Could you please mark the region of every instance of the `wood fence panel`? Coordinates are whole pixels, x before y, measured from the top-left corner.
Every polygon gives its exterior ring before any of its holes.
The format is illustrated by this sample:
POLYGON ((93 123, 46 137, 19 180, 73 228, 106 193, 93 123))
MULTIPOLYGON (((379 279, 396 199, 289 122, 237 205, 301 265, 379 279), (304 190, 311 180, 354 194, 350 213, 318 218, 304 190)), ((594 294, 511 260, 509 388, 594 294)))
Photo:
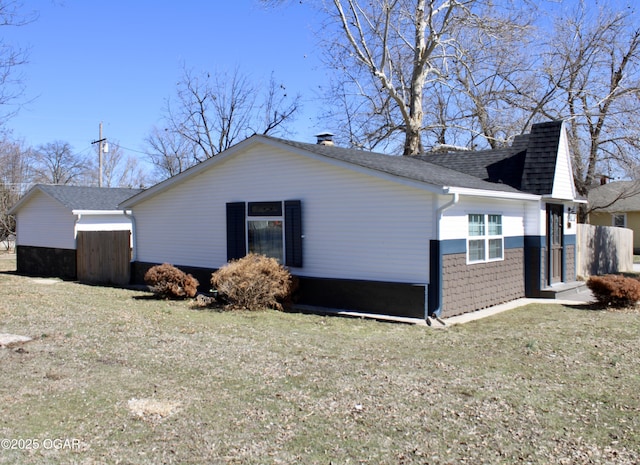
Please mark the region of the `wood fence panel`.
POLYGON ((77 273, 79 281, 97 284, 114 284, 121 285, 128 284, 130 280, 131 240, 131 231, 77 231, 77 273))
POLYGON ((631 229, 583 224, 577 224, 577 275, 585 277, 633 270, 633 233, 631 229))

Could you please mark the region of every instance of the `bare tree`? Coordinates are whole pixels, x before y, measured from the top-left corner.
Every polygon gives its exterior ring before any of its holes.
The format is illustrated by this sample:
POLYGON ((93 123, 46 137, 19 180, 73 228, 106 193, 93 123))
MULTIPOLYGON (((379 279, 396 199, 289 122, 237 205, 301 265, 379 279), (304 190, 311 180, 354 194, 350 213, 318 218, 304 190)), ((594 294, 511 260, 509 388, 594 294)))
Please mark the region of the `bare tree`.
POLYGON ((87 163, 82 156, 74 153, 69 143, 61 141, 57 141, 39 146, 33 153, 33 182, 53 184, 75 184, 87 171, 87 163))
MULTIPOLYGON (((425 135, 431 135, 439 143, 448 142, 447 133, 467 132, 467 142, 475 135, 483 135, 491 146, 503 136, 494 133, 495 128, 486 111, 494 102, 502 98, 499 93, 512 87, 507 78, 511 73, 508 62, 501 56, 502 60, 468 62, 478 50, 495 50, 498 44, 505 48, 504 41, 515 44, 527 26, 519 18, 524 16, 511 12, 508 1, 503 2, 500 10, 489 1, 479 0, 378 0, 366 2, 355 0, 333 0, 328 15, 339 28, 325 37, 325 48, 328 52, 327 64, 335 69, 341 77, 339 99, 348 104, 345 112, 363 133, 362 138, 370 141, 369 146, 400 138, 404 140, 402 150, 403 155, 415 155, 423 152, 425 135), (456 99, 461 90, 467 94, 467 101, 456 99), (472 41, 479 42, 486 48, 471 47, 472 41), (354 120, 358 112, 361 117, 354 120)), ((497 56, 484 51, 483 58, 493 58, 497 56)))
POLYGON ((103 185, 106 187, 118 187, 137 188, 148 183, 147 177, 141 164, 132 156, 126 154, 124 149, 115 141, 110 143, 108 152, 103 153, 103 185))
MULTIPOLYGON (((21 66, 25 64, 27 60, 27 51, 13 44, 9 44, 4 40, 0 38, 0 106, 3 110, 0 113, 0 125, 4 124, 11 116, 15 115, 16 111, 12 106, 24 93, 24 82, 22 74, 19 71, 21 66)), ((25 26, 36 19, 35 13, 22 14, 21 10, 23 6, 20 2, 9 0, 0 0, 0 27, 16 27, 25 26)))
POLYGON ((584 4, 580 4, 573 15, 557 20, 555 33, 547 45, 548 51, 545 69, 546 87, 552 90, 550 98, 536 108, 536 114, 548 118, 561 118, 568 120, 570 144, 573 154, 576 185, 579 192, 584 196, 599 174, 622 176, 637 172, 640 150, 640 30, 631 11, 614 12, 604 9, 593 20, 584 4))
POLYGON ((29 151, 24 149, 21 144, 7 141, 2 141, 0 144, 0 241, 4 241, 9 235, 15 235, 15 219, 11 216, 7 214, 9 210, 29 188, 31 184, 30 179, 30 155, 29 151))
POLYGON ((272 77, 265 89, 253 83, 237 69, 233 73, 198 74, 185 70, 183 78, 178 84, 176 100, 168 104, 166 114, 166 131, 164 135, 156 129, 147 140, 152 148, 150 152, 156 166, 162 166, 171 172, 185 168, 183 155, 188 154, 193 158, 187 161, 188 166, 212 157, 252 134, 277 134, 285 130, 286 124, 292 121, 299 106, 299 96, 288 96, 285 86, 277 84, 272 77), (172 157, 178 157, 178 160, 167 163, 172 157))
POLYGON ((148 146, 147 155, 149 159, 155 168, 155 175, 158 181, 166 179, 180 173, 193 165, 193 160, 197 159, 195 151, 196 147, 187 139, 174 132, 164 129, 164 130, 154 127, 149 135, 145 140, 148 146))

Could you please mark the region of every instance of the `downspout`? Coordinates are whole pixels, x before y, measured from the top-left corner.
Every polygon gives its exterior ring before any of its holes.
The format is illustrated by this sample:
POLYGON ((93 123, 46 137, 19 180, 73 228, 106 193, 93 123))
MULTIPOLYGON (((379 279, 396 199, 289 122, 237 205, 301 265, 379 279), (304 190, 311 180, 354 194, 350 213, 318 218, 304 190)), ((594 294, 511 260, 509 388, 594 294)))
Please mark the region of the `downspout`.
POLYGON ((137 242, 136 225, 135 218, 133 215, 131 210, 123 210, 125 217, 129 218, 131 222, 132 246, 132 255, 131 262, 135 262, 137 258, 137 242))
POLYGON ((74 237, 75 247, 77 251, 77 239, 78 229, 78 225, 81 220, 82 216, 82 213, 72 211, 72 212, 76 217, 74 224, 74 237))
MULTIPOLYGON (((428 304, 425 309, 425 321, 431 326, 431 317, 435 317, 436 320, 443 324, 445 323, 439 317, 442 312, 442 276, 443 262, 441 248, 441 222, 445 211, 459 203, 460 198, 459 193, 454 192, 450 201, 436 209, 436 237, 435 246, 430 248, 432 253, 435 251, 435 259, 432 254, 430 260, 431 264, 430 269, 430 273, 432 277, 437 277, 437 284, 430 290, 433 291, 437 286, 437 307, 430 312, 428 304)), ((433 279, 430 281, 433 283, 433 279)))

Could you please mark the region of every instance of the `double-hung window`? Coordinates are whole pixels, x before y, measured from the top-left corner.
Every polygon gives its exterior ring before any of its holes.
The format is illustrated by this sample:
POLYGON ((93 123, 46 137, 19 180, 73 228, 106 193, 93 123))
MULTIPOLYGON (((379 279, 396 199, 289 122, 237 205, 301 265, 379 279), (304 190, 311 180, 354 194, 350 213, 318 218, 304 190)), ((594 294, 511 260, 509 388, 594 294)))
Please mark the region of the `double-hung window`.
POLYGON ((504 240, 502 233, 502 215, 492 214, 468 214, 468 221, 467 258, 468 263, 474 263, 501 260, 503 259, 504 240))
POLYGON ((270 202, 235 202, 226 204, 227 254, 227 260, 240 259, 248 253, 262 254, 276 259, 284 265, 294 267, 302 267, 303 251, 302 219, 301 200, 287 200, 270 202))
POLYGON ((253 253, 260 254, 277 259, 280 263, 284 263, 284 251, 283 247, 284 239, 284 233, 283 226, 284 220, 283 215, 282 202, 249 202, 247 214, 247 240, 248 252, 253 253))

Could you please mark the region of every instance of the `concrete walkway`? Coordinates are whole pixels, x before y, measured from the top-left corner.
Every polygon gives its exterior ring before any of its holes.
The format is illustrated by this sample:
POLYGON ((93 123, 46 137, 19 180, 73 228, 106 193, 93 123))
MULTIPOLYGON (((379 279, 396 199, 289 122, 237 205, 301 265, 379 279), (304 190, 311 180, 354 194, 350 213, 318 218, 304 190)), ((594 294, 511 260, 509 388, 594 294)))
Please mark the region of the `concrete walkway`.
POLYGON ((575 294, 569 298, 563 299, 545 299, 523 298, 484 309, 447 318, 441 320, 446 324, 444 325, 436 321, 432 326, 434 328, 450 326, 469 322, 495 315, 500 313, 533 303, 559 304, 562 305, 579 305, 581 304, 588 305, 594 302, 594 298, 589 290, 584 292, 575 294))
POLYGON ((348 311, 337 309, 332 309, 298 305, 295 308, 302 311, 308 311, 312 313, 340 315, 341 316, 360 318, 368 318, 383 321, 429 326, 433 328, 444 328, 458 324, 462 324, 484 318, 533 303, 538 303, 568 305, 578 305, 582 304, 586 305, 595 302, 590 290, 587 290, 582 292, 573 294, 564 299, 523 298, 512 301, 484 309, 452 317, 440 319, 429 318, 428 322, 420 318, 410 318, 348 311))

